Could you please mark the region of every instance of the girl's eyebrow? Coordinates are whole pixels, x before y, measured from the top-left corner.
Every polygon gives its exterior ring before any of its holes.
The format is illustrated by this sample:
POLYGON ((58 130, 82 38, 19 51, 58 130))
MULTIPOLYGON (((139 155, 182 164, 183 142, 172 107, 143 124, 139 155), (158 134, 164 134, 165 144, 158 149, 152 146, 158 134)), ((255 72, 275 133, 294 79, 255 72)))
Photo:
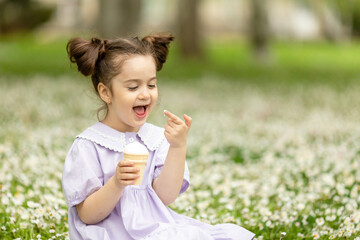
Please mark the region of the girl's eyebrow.
MULTIPOLYGON (((143 80, 139 79, 128 79, 124 81, 124 83, 133 82, 140 82, 143 80)), ((156 76, 151 78, 147 81, 156 80, 156 76)))

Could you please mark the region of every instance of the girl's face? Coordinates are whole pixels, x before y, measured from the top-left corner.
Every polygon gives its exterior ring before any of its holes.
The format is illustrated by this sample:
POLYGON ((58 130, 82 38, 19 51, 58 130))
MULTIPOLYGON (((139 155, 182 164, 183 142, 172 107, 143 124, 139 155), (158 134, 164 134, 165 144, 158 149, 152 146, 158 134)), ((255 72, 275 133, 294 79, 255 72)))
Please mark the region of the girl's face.
POLYGON ((121 73, 112 79, 112 92, 107 88, 108 99, 101 98, 108 103, 108 113, 103 122, 113 128, 122 132, 137 132, 141 126, 145 123, 155 104, 158 98, 157 82, 156 77, 156 66, 153 57, 149 55, 144 56, 140 55, 134 55, 127 59, 122 65, 121 73))

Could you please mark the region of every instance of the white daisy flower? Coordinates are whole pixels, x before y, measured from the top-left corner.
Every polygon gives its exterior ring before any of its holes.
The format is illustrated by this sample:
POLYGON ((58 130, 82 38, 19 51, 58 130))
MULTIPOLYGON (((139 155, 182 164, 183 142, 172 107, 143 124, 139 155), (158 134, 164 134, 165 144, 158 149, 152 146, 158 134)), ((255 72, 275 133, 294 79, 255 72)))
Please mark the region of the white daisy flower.
POLYGON ((312 235, 313 239, 319 239, 320 238, 320 234, 317 232, 313 232, 312 235))
POLYGON ((325 221, 324 222, 324 218, 317 218, 316 221, 317 225, 320 226, 324 225, 325 221))

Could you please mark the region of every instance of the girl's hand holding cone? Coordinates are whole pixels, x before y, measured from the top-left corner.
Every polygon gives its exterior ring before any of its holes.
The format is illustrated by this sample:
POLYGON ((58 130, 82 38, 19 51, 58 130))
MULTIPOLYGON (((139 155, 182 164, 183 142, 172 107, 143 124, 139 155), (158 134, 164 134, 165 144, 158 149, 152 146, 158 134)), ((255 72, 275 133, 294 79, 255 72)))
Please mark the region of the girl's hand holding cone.
POLYGON ((137 178, 139 178, 140 175, 138 174, 140 169, 134 167, 134 163, 130 161, 126 160, 122 160, 124 161, 120 161, 117 166, 115 176, 115 180, 118 186, 122 187, 122 188, 129 185, 133 185, 135 182, 137 178))

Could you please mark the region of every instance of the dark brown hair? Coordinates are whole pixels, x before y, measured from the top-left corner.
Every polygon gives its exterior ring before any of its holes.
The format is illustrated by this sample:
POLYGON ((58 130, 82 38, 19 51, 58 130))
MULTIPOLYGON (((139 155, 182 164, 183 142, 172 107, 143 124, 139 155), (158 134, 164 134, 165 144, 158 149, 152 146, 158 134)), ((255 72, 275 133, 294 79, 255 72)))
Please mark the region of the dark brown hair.
MULTIPOLYGON (((77 64, 78 69, 83 75, 91 77, 96 93, 99 95, 97 87, 100 82, 101 82, 112 90, 111 85, 113 77, 119 74, 121 70, 122 64, 125 60, 134 55, 149 55, 153 57, 155 61, 157 71, 161 70, 163 65, 165 62, 168 54, 170 42, 174 40, 174 37, 170 34, 153 34, 145 37, 141 39, 137 37, 129 38, 120 38, 112 40, 107 40, 93 37, 89 40, 81 38, 72 38, 67 44, 66 49, 71 62, 77 64)), ((108 109, 105 104, 98 112, 103 109, 108 109)))

